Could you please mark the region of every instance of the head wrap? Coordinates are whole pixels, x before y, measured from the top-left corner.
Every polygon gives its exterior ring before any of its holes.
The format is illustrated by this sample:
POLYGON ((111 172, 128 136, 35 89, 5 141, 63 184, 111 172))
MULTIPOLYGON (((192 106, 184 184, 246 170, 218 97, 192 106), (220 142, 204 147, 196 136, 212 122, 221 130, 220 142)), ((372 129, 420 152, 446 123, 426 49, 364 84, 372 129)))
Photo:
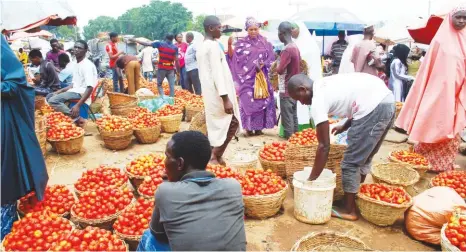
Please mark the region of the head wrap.
POLYGON ((451 14, 452 16, 461 11, 466 11, 466 7, 464 4, 463 6, 459 6, 455 8, 451 11, 451 14))
POLYGON ((245 24, 245 30, 247 31, 249 27, 253 26, 257 26, 258 28, 262 27, 262 23, 258 22, 255 18, 251 17, 247 17, 245 24))

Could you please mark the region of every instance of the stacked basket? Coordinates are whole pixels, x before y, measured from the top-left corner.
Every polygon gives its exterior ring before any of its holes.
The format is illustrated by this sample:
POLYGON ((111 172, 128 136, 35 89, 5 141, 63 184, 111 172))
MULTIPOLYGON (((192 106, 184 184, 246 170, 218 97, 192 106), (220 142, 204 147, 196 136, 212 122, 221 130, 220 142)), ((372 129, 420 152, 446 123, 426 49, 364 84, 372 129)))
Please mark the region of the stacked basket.
POLYGON ((405 165, 396 163, 386 163, 382 164, 378 164, 372 167, 371 173, 374 183, 384 183, 390 185, 403 187, 411 196, 417 196, 418 192, 415 187, 415 184, 419 181, 420 177, 417 171, 405 165))
POLYGON ((203 111, 204 111, 204 107, 196 106, 195 106, 192 104, 189 103, 185 105, 186 113, 185 118, 186 122, 190 122, 194 116, 203 111))
POLYGON ((315 232, 305 236, 295 243, 291 250, 292 251, 366 251, 370 250, 362 241, 357 238, 352 237, 345 234, 341 234, 333 232, 315 232))
POLYGON ((35 114, 35 133, 39 143, 42 153, 44 156, 45 158, 46 152, 46 139, 47 141, 46 137, 47 133, 46 130, 46 118, 45 116, 41 116, 37 111, 35 114))
POLYGON ((129 130, 123 129, 125 130, 115 131, 110 131, 100 130, 100 134, 104 142, 105 146, 106 147, 111 150, 123 150, 127 148, 131 143, 133 133, 133 129, 127 129, 129 130))
POLYGON ((160 136, 161 130, 161 126, 160 121, 156 118, 154 113, 142 113, 140 118, 148 118, 150 121, 151 119, 150 124, 145 124, 143 125, 137 124, 137 118, 133 119, 134 134, 139 143, 145 144, 149 144, 157 142, 160 136))
POLYGON ((198 113, 193 117, 189 127, 189 130, 196 131, 198 131, 204 134, 205 135, 207 135, 207 127, 206 123, 205 112, 203 111, 199 113, 198 113))
POLYGON ((111 113, 114 115, 125 116, 125 117, 129 115, 137 106, 137 103, 138 99, 136 96, 119 93, 109 92, 107 94, 109 98, 111 113))
POLYGON ((168 133, 174 133, 179 131, 182 120, 183 114, 178 114, 174 115, 166 116, 159 117, 162 127, 162 131, 168 133))
POLYGON ((82 148, 84 140, 84 132, 83 130, 81 135, 77 137, 71 137, 67 139, 55 140, 47 139, 47 140, 51 145, 53 150, 55 150, 58 154, 71 155, 75 154, 80 152, 82 148))

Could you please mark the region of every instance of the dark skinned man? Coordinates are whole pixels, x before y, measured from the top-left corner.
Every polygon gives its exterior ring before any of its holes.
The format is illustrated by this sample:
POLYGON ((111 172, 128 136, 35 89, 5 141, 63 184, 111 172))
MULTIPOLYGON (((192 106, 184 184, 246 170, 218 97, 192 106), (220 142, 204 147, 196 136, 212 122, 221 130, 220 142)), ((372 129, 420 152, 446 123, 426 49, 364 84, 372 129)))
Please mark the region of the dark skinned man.
POLYGON ((347 73, 324 78, 314 82, 302 73, 291 77, 288 88, 290 96, 306 105, 311 105, 311 115, 316 126, 317 138, 319 142, 313 167, 309 180, 316 180, 320 175, 327 162, 330 146, 330 134, 328 116, 333 115, 348 118, 344 125, 333 128, 332 133, 336 135, 348 130, 348 145, 341 164, 344 195, 344 209, 334 208, 331 216, 347 220, 357 220, 355 201, 356 193, 358 192, 360 183, 364 182, 366 175, 370 172, 372 158, 378 151, 386 135, 393 124, 395 112, 394 97, 383 81, 375 76, 363 73, 347 73))
POLYGON ((73 78, 72 85, 57 91, 50 97, 48 97, 48 102, 55 110, 63 113, 73 118, 75 122, 78 126, 84 126, 85 120, 79 116, 80 107, 84 104, 90 105, 91 102, 90 97, 98 79, 97 72, 95 65, 88 59, 86 57, 88 46, 86 42, 82 40, 75 41, 74 49, 77 62, 74 67, 73 78), (70 100, 79 100, 71 109, 66 104, 64 104, 70 100))

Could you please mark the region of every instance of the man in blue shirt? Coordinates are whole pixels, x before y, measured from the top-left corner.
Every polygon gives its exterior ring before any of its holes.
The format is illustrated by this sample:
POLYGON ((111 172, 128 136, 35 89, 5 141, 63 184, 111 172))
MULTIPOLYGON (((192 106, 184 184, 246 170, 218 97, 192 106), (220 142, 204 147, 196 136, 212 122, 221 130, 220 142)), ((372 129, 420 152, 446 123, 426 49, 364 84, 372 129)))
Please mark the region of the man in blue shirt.
POLYGON ((68 55, 64 53, 58 56, 59 64, 61 70, 58 75, 58 77, 60 81, 60 88, 64 88, 68 86, 72 83, 73 73, 73 65, 74 64, 70 63, 70 59, 68 55))

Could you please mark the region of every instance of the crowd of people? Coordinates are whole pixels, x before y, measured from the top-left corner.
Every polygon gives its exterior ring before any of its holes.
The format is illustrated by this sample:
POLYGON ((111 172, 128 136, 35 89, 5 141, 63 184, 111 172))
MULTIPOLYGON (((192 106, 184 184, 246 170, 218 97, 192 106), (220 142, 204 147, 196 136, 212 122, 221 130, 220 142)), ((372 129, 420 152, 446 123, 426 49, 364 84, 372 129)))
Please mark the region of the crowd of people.
MULTIPOLYGON (((278 26, 278 38, 285 45, 278 55, 269 41, 258 32, 263 24, 249 17, 244 24, 247 36, 229 44, 226 54, 218 40, 222 33, 222 24, 216 16, 207 16, 204 22, 205 40, 195 45, 189 32, 186 36, 187 43, 182 42, 182 36, 168 34, 164 41, 148 42, 130 39, 135 42, 158 50, 157 79, 159 93, 163 94, 162 83, 166 77, 170 88, 170 97, 174 95, 175 77, 178 73, 183 88, 203 95, 208 136, 190 131, 175 134, 167 144, 165 164, 168 182, 161 184, 155 195, 156 203, 150 227, 141 241, 138 250, 245 250, 244 208, 239 184, 232 180, 216 179, 213 174, 205 171, 207 163, 226 165, 223 156, 229 143, 242 128, 247 136, 262 135, 264 129, 273 128, 277 122, 276 111, 279 107, 285 139, 298 131, 298 103, 309 107, 311 123, 316 131, 318 142, 315 161, 309 180, 317 180, 326 164, 330 149, 330 133, 337 134, 348 131, 347 147, 341 166, 344 195, 344 205, 333 209, 332 216, 346 220, 357 220, 355 200, 359 187, 371 169, 372 160, 393 124, 406 131, 412 141, 416 142, 415 150, 427 158, 436 172, 454 169, 460 134, 466 126, 466 6, 455 9, 445 18, 422 61, 415 77, 408 75, 409 66, 407 62, 409 46, 395 45, 391 61, 381 56, 373 39, 375 31, 372 26, 365 27, 363 40, 354 46, 347 44, 344 32, 339 33, 339 40, 332 45, 334 75, 322 78, 320 56, 313 47, 306 49, 307 34, 300 25, 285 21, 278 26), (330 128, 329 115, 346 118, 345 124, 330 128), (406 100, 399 116, 395 121, 395 101, 406 100), (340 71, 346 57, 354 69, 344 73, 340 71), (269 77, 278 75, 278 87, 275 91, 269 77), (407 81, 415 81, 405 95, 404 88, 407 81), (258 83, 267 84, 265 89, 257 88, 258 83), (385 73, 389 78, 388 85, 380 71, 385 73), (349 47, 351 51, 349 57, 344 56, 349 47), (278 91, 278 101, 272 94, 278 91), (277 67, 272 71, 274 61, 277 67)), ((28 55, 32 63, 40 66, 40 77, 34 88, 27 84, 22 65, 2 38, 2 221, 11 221, 17 199, 33 190, 42 197, 48 177, 38 142, 34 135, 34 95, 44 95, 54 109, 69 115, 80 125, 79 107, 89 103, 90 95, 97 82, 96 66, 86 57, 88 46, 85 41, 76 41, 74 48, 75 63, 71 85, 61 89, 58 70, 66 67, 67 58, 60 60, 62 52, 57 41, 51 41, 52 49, 43 61, 40 51, 32 50, 28 55), (65 101, 77 100, 73 107, 67 107, 65 101)), ((114 74, 114 91, 124 92, 120 70, 124 69, 128 82, 128 94, 134 94, 139 87, 140 63, 137 57, 125 54, 117 50, 118 34, 110 33, 110 41, 106 48, 114 74)), ((143 73, 150 72, 150 68, 143 67, 143 73)))

